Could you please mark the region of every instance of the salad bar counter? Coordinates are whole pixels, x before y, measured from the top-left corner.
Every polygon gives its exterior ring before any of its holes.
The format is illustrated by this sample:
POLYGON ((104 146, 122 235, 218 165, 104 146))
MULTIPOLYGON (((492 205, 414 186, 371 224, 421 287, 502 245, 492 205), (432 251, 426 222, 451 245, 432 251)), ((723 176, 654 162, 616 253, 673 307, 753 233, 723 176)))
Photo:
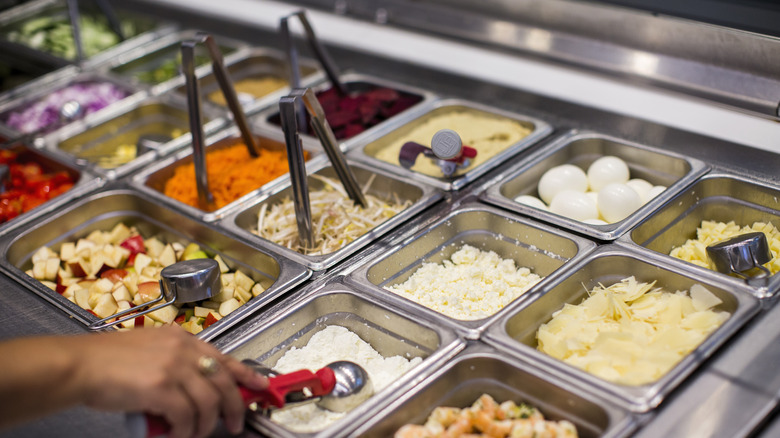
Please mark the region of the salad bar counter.
MULTIPOLYGON (((64 1, 32 0, 0 12, 0 69, 0 340, 35 334, 78 334, 160 296, 161 270, 184 260, 207 259, 220 269, 221 293, 197 301, 180 302, 119 322, 108 331, 175 324, 239 359, 252 359, 283 373, 348 359, 366 369, 375 393, 348 412, 336 414, 314 404, 248 416, 247 437, 418 437, 458 431, 508 436, 658 437, 772 436, 780 394, 780 310, 776 305, 780 284, 780 118, 769 102, 780 103, 780 86, 761 74, 760 62, 733 61, 731 48, 722 54, 723 75, 753 75, 763 101, 735 86, 712 91, 723 77, 696 85, 705 59, 676 59, 691 70, 661 69, 670 54, 650 52, 652 34, 637 48, 613 39, 614 54, 632 53, 633 69, 617 73, 618 62, 582 63, 582 52, 565 60, 567 38, 587 48, 605 34, 585 29, 618 16, 681 32, 715 32, 733 48, 755 38, 766 55, 780 50, 776 39, 608 6, 561 0, 492 3, 476 9, 459 1, 372 1, 136 0, 114 3, 116 16, 84 7, 80 23, 82 43, 75 43, 64 1), (351 193, 338 160, 300 112, 301 161, 292 159, 290 130, 280 106, 295 84, 313 91, 363 197, 351 193), (327 50, 324 63, 316 46, 294 57, 278 33, 279 20, 303 7, 327 50), (180 48, 201 37, 200 30, 215 36, 239 104, 222 91, 220 75, 204 47, 196 46, 193 69, 200 95, 194 100, 180 48), (759 236, 765 250, 731 272, 716 268, 714 248, 741 236, 759 236), (577 27, 561 28, 566 14, 541 18, 566 5, 604 12, 577 27), (310 209, 307 232, 299 207, 301 183, 310 209), (200 110, 202 131, 192 129, 193 100, 200 110), (204 203, 202 177, 214 202, 204 203)), ((122 415, 77 408, 5 431, 0 436, 131 436, 122 415)))

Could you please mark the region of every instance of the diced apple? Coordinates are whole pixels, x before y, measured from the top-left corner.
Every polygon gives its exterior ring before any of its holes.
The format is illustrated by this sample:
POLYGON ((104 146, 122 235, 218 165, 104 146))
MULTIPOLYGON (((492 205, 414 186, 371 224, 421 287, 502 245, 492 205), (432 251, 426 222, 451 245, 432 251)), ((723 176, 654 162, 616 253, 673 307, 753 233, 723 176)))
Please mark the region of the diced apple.
POLYGON ((40 280, 44 280, 46 272, 46 260, 41 260, 33 263, 32 274, 33 278, 40 280))
POLYGON ((51 281, 47 281, 45 280, 40 282, 47 287, 55 291, 57 290, 57 284, 51 281))
MULTIPOLYGON (((138 275, 138 284, 146 282, 158 281, 154 275, 149 276, 145 275, 138 275)), ((156 273, 156 270, 152 272, 156 273)))
POLYGON ((131 233, 130 229, 123 223, 120 222, 110 231, 108 241, 113 244, 118 245, 129 237, 130 237, 131 233))
POLYGON ((227 286, 222 286, 222 290, 217 294, 211 297, 210 300, 218 303, 222 303, 232 298, 233 298, 234 290, 235 288, 232 284, 227 286))
POLYGON ((40 248, 33 254, 32 258, 32 262, 35 263, 41 261, 45 261, 50 258, 56 258, 59 256, 49 248, 44 246, 40 248))
POLYGON ((76 252, 75 249, 75 243, 71 242, 66 242, 61 245, 60 250, 60 258, 63 260, 69 260, 75 257, 76 252))
POLYGON ((240 303, 235 298, 231 298, 220 305, 219 312, 223 317, 228 315, 240 307, 240 303))
POLYGON ((169 305, 148 314, 153 320, 167 324, 171 324, 175 319, 178 313, 179 309, 174 305, 169 305))
POLYGON ((166 267, 176 263, 176 256, 175 251, 171 245, 165 245, 158 258, 158 261, 162 266, 166 267))
POLYGON ((202 317, 204 318, 208 316, 208 314, 214 309, 204 308, 206 307, 195 306, 194 309, 194 315, 198 317, 202 317))
POLYGON ((234 294, 234 298, 238 299, 242 304, 247 302, 252 299, 252 295, 249 291, 244 289, 244 288, 237 286, 235 288, 234 294))
POLYGON ((235 285, 235 274, 233 273, 223 273, 225 274, 221 274, 221 281, 223 286, 231 285, 235 285))
POLYGON ((114 251, 113 258, 112 257, 113 266, 118 267, 123 265, 126 261, 130 255, 130 251, 120 246, 113 246, 114 251))
POLYGON ((90 289, 93 283, 97 281, 96 279, 82 279, 76 284, 78 285, 82 288, 86 289, 90 289))
POLYGON ((134 301, 135 304, 140 304, 151 301, 157 298, 161 295, 161 291, 159 282, 155 281, 151 281, 149 282, 145 282, 138 284, 138 291, 135 296, 134 301), (136 300, 140 300, 140 303, 136 302, 136 300))
POLYGON ((220 319, 223 318, 218 313, 214 312, 210 312, 206 318, 203 324, 203 328, 205 329, 209 327, 215 323, 220 319))
POLYGON ((109 269, 107 264, 111 261, 101 252, 93 252, 93 256, 90 262, 90 266, 88 272, 90 276, 98 276, 103 271, 109 269), (106 269, 103 269, 105 265, 106 269))
POLYGON ((258 282, 253 286, 251 291, 253 296, 256 297, 261 294, 265 291, 265 288, 258 282))
POLYGON ((118 307, 115 298, 110 294, 103 294, 99 299, 96 305, 92 310, 101 318, 105 318, 112 315, 116 312, 118 307))
POLYGON ((138 291, 139 278, 138 274, 134 271, 128 271, 128 273, 122 280, 123 283, 128 289, 133 297, 138 291))
POLYGON ((150 257, 158 258, 166 246, 162 242, 155 238, 149 238, 144 241, 144 245, 146 249, 147 253, 150 257))
POLYGON ((70 299, 74 296, 74 292, 79 289, 81 289, 81 288, 78 284, 74 283, 72 284, 67 286, 65 290, 63 291, 62 295, 66 298, 70 299))
POLYGON ((229 267, 227 265, 223 260, 220 255, 216 255, 214 258, 215 261, 217 261, 220 269, 220 271, 223 275, 229 271, 229 267))
POLYGON ((111 292, 113 288, 113 283, 110 279, 102 278, 97 280, 91 285, 90 290, 99 292, 103 294, 106 294, 111 292))
POLYGON ((203 327, 199 324, 198 324, 194 321, 187 321, 181 325, 182 328, 190 333, 196 335, 202 331, 203 331, 203 327))
POLYGON ((86 239, 91 241, 98 245, 101 245, 107 242, 107 238, 106 233, 100 230, 96 230, 92 232, 86 237, 86 239))
POLYGON ((88 276, 88 272, 90 271, 89 264, 82 259, 77 257, 77 258, 70 259, 66 262, 71 271, 74 277, 84 277, 88 276))
POLYGON ((153 266, 146 266, 140 273, 141 276, 154 279, 159 278, 162 269, 161 267, 153 266))
POLYGON ((83 255, 87 256, 91 255, 92 249, 97 245, 93 241, 85 239, 79 239, 76 244, 75 248, 75 252, 77 257, 81 257, 83 255))
POLYGON ((146 267, 152 262, 152 258, 147 255, 142 253, 138 253, 135 258, 134 265, 135 270, 140 273, 146 267))
POLYGON ((75 303, 82 308, 87 310, 91 309, 89 302, 90 291, 87 289, 77 289, 74 293, 75 303))
POLYGON ((128 275, 128 271, 124 269, 117 269, 115 268, 104 271, 100 274, 101 279, 108 279, 114 283, 121 282, 124 277, 128 275))
POLYGON ((234 280, 237 287, 240 287, 247 291, 251 290, 254 284, 254 280, 250 277, 240 271, 236 271, 234 274, 234 280))
POLYGON ((220 303, 214 301, 208 300, 200 303, 200 307, 204 307, 213 310, 218 310, 220 305, 220 303))
POLYGON ((128 302, 133 300, 133 298, 126 286, 122 283, 118 283, 119 287, 114 289, 111 293, 117 302, 122 301, 128 301, 128 302))
POLYGON ((60 259, 55 256, 46 260, 45 265, 45 276, 46 280, 56 281, 58 272, 60 268, 60 259))

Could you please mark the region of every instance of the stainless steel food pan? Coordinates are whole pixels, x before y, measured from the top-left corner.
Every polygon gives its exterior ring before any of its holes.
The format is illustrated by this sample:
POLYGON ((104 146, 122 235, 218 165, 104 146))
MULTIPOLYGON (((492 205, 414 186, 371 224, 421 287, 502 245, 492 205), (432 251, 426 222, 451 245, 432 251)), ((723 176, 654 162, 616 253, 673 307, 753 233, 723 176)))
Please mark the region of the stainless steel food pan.
MULTIPOLYGON (((177 167, 192 164, 192 154, 191 141, 174 154, 142 170, 132 177, 133 186, 160 202, 168 204, 188 214, 209 222, 214 221, 223 217, 232 211, 249 205, 258 194, 268 190, 288 178, 287 174, 283 175, 261 187, 243 196, 224 207, 211 211, 205 211, 168 197, 164 193, 165 182, 170 179, 177 167)), ((232 127, 220 131, 206 139, 206 152, 232 146, 240 136, 238 128, 232 127)), ((254 131, 262 146, 273 149, 285 149, 282 132, 254 131)), ((304 142, 304 147, 311 155, 310 162, 324 156, 320 149, 309 143, 304 142)))
POLYGON ((465 336, 474 339, 488 326, 504 314, 505 308, 490 316, 474 320, 464 320, 456 319, 390 292, 385 287, 405 282, 424 263, 441 263, 466 244, 473 246, 483 251, 493 251, 502 258, 514 260, 516 268, 527 267, 534 273, 545 278, 513 302, 523 301, 530 298, 564 266, 583 257, 595 248, 595 244, 588 240, 545 225, 512 216, 495 208, 474 203, 465 205, 439 218, 433 223, 412 231, 413 235, 382 249, 375 258, 371 258, 361 267, 349 276, 349 280, 364 286, 370 294, 392 302, 410 312, 418 312, 463 332, 465 336))
POLYGON ((97 193, 79 200, 45 218, 34 227, 28 227, 0 241, 0 267, 18 281, 53 304, 54 306, 86 324, 97 319, 92 315, 24 273, 31 265, 31 256, 36 250, 44 245, 56 250, 61 243, 83 237, 95 230, 109 230, 119 222, 136 226, 144 237, 155 236, 166 242, 197 243, 210 255, 219 254, 232 270, 239 269, 267 288, 265 292, 257 296, 235 311, 203 331, 198 336, 204 339, 210 339, 234 326, 247 316, 263 308, 308 278, 311 273, 303 267, 286 259, 257 250, 241 242, 232 239, 205 225, 158 204, 131 190, 117 189, 97 193))
MULTIPOLYGON (((276 187, 244 209, 225 219, 222 224, 233 232, 233 228, 247 241, 252 242, 279 253, 316 271, 323 270, 331 267, 363 248, 379 237, 402 224, 443 197, 441 193, 431 187, 412 181, 404 181, 390 174, 372 169, 351 161, 349 164, 360 187, 369 187, 366 193, 385 201, 410 202, 410 206, 338 250, 328 254, 318 255, 305 255, 269 241, 253 234, 257 229, 259 213, 264 204, 269 208, 287 199, 292 199, 292 190, 288 179, 283 184, 276 187)), ((333 167, 323 160, 317 164, 313 162, 308 173, 322 176, 338 181, 338 177, 333 167)), ((308 183, 310 192, 322 189, 324 185, 323 181, 309 176, 308 183)))
MULTIPOLYGON (((690 239, 696 239, 696 231, 703 220, 726 222, 733 221, 740 226, 751 225, 755 222, 772 222, 776 227, 780 226, 780 188, 726 173, 716 172, 706 176, 665 204, 619 241, 635 247, 639 246, 664 255, 669 254, 674 247, 680 246, 690 239)), ((715 281, 728 284, 745 285, 744 280, 697 266, 691 263, 674 259, 682 264, 688 270, 695 271, 715 281)), ((772 275, 767 283, 751 282, 749 285, 754 294, 760 297, 771 296, 780 289, 780 275, 772 275)))
POLYGON ((468 347, 440 369, 427 368, 422 382, 404 392, 388 406, 353 432, 351 436, 368 437, 390 437, 405 424, 423 424, 436 406, 468 407, 483 394, 489 394, 499 403, 510 400, 531 405, 539 409, 546 419, 555 421, 566 420, 576 425, 579 438, 627 436, 637 425, 625 410, 600 398, 580 391, 576 388, 537 370, 523 362, 505 355, 480 342, 471 342, 468 347))
POLYGON ((532 362, 542 368, 584 388, 597 390, 605 396, 634 411, 645 412, 655 407, 680 383, 759 310, 759 303, 745 290, 700 278, 693 273, 681 272, 676 266, 665 263, 661 257, 651 257, 613 245, 606 245, 569 268, 545 287, 543 294, 538 295, 536 300, 516 306, 486 332, 485 340, 504 351, 532 362), (599 378, 538 351, 536 335, 538 328, 552 318, 552 314, 568 303, 576 305, 588 297, 588 291, 599 284, 609 285, 633 275, 638 281, 651 282, 667 291, 688 290, 696 283, 701 284, 723 301, 714 310, 727 312, 732 315, 700 345, 657 381, 639 386, 618 385, 599 378))
MULTIPOLYGON (((129 108, 110 111, 99 119, 88 124, 75 123, 39 140, 41 144, 63 161, 71 163, 75 166, 86 167, 91 171, 108 179, 115 179, 126 175, 183 146, 191 141, 186 103, 176 95, 146 99, 129 108), (141 135, 158 135, 169 136, 170 140, 156 148, 143 152, 127 163, 114 166, 100 164, 101 158, 112 156, 120 145, 136 145, 141 135)), ((203 116, 205 134, 213 133, 225 123, 216 112, 205 110, 203 116)))
POLYGON ((41 84, 28 94, 9 101, 0 102, 0 127, 3 132, 8 132, 18 138, 22 133, 3 122, 15 111, 20 110, 41 100, 50 94, 73 85, 81 83, 104 82, 110 83, 126 92, 127 96, 79 119, 64 123, 56 121, 38 131, 30 133, 28 137, 35 138, 56 131, 72 124, 82 125, 91 123, 114 111, 120 111, 124 108, 132 107, 146 97, 146 93, 138 90, 120 79, 105 76, 95 72, 86 72, 75 76, 67 75, 52 77, 50 81, 41 84))
MULTIPOLYGON (((432 101, 415 113, 409 113, 395 120, 393 124, 387 124, 376 130, 368 141, 362 142, 363 147, 354 147, 352 154, 356 159, 365 160, 376 166, 390 170, 408 177, 420 180, 445 190, 457 190, 529 147, 552 132, 552 127, 544 121, 517 113, 501 110, 472 102, 454 99, 432 101), (403 168, 398 162, 392 164, 376 158, 378 152, 406 138, 414 129, 430 120, 453 111, 471 111, 485 116, 516 121, 530 132, 526 137, 500 151, 484 162, 473 167, 465 173, 449 178, 442 176, 436 177, 403 168)), ((496 133, 485 132, 486 137, 496 133)), ((418 160, 427 160, 422 155, 418 160)), ((452 127, 456 132, 458 127, 452 127)))
MULTIPOLYGON (((196 37, 197 31, 193 30, 186 30, 169 34, 145 45, 134 48, 113 58, 98 66, 99 70, 108 71, 126 78, 138 87, 148 88, 151 94, 156 95, 162 94, 184 84, 185 80, 180 71, 181 47, 182 42, 196 37), (167 65, 180 72, 169 78, 160 80, 143 75, 167 65)), ((224 57, 224 62, 228 65, 242 58, 242 49, 246 50, 247 44, 240 41, 217 35, 215 38, 224 57)), ((195 57, 196 76, 200 78, 211 73, 211 61, 205 46, 199 44, 195 49, 195 57)))
MULTIPOLYGON (((240 59, 236 59, 226 66, 229 75, 234 85, 245 79, 260 79, 266 77, 271 77, 289 80, 287 60, 284 53, 270 48, 253 48, 241 50, 240 59)), ((238 93, 239 98, 246 113, 251 114, 269 105, 276 105, 279 99, 290 92, 289 85, 260 97, 244 93, 238 93)), ((322 74, 317 74, 317 63, 304 58, 300 63, 300 71, 302 86, 309 85, 322 78, 322 74)), ((199 81, 202 99, 224 107, 208 98, 211 93, 217 93, 221 96, 220 87, 213 74, 210 73, 199 81)), ((178 93, 187 94, 183 85, 175 89, 178 93)))
POLYGON ((706 172, 709 168, 701 161, 643 145, 592 132, 571 131, 536 153, 530 162, 505 175, 499 176, 481 197, 485 201, 558 226, 602 240, 613 240, 625 233, 669 199, 706 172), (586 171, 595 160, 607 155, 621 158, 629 166, 630 178, 642 178, 655 185, 668 186, 666 190, 620 222, 604 225, 592 225, 516 202, 515 198, 521 195, 529 195, 538 197, 537 184, 546 171, 556 166, 567 164, 575 165, 586 171))
MULTIPOLYGON (((342 150, 348 150, 359 144, 364 144, 370 135, 383 127, 394 124, 397 119, 405 114, 419 111, 425 102, 429 101, 435 97, 431 92, 411 86, 387 80, 374 76, 356 73, 347 73, 340 76, 342 83, 347 87, 348 91, 363 91, 373 87, 387 87, 408 95, 420 97, 420 101, 412 107, 373 126, 358 134, 347 139, 340 140, 342 150)), ((280 129, 279 106, 275 103, 252 118, 262 125, 276 129, 280 129)), ((326 80, 307 85, 316 93, 330 89, 332 84, 326 80)), ((311 137, 304 133, 302 137, 311 137)))
MULTIPOLYGON (((282 356, 292 348, 300 348, 307 344, 313 335, 332 325, 344 327, 356 334, 384 357, 400 355, 408 359, 420 357, 422 362, 385 388, 377 391, 371 398, 336 422, 317 433, 295 433, 259 414, 250 415, 248 420, 251 425, 269 436, 284 437, 308 436, 317 437, 345 436, 345 429, 364 422, 374 412, 392 400, 402 386, 417 381, 416 376, 421 370, 439 365, 457 353, 465 345, 450 331, 418 320, 382 304, 374 302, 336 281, 312 292, 293 302, 267 322, 250 330, 231 332, 232 342, 226 345, 218 345, 229 354, 239 359, 255 359, 272 368, 282 356)), ((303 362, 301 368, 308 368, 303 362)))
POLYGON ((8 148, 11 152, 19 153, 19 162, 34 162, 38 164, 48 173, 52 173, 64 171, 68 173, 74 182, 74 186, 69 190, 61 195, 50 200, 39 206, 4 223, 0 223, 0 236, 8 234, 12 229, 25 227, 37 218, 43 215, 60 209, 75 199, 100 187, 105 182, 89 172, 61 162, 53 157, 45 151, 40 151, 28 148, 23 145, 16 145, 8 148))
MULTIPOLYGON (((27 20, 40 16, 62 16, 67 17, 67 9, 66 2, 62 0, 34 0, 0 15, 0 47, 3 51, 24 53, 63 66, 76 60, 66 59, 54 54, 33 48, 23 44, 10 41, 7 36, 9 32, 16 30, 22 26, 27 20)), ((90 68, 125 51, 150 42, 173 31, 174 26, 161 20, 119 7, 116 11, 119 20, 131 22, 135 31, 133 35, 129 35, 126 40, 95 55, 83 61, 81 65, 86 69, 90 68)), ((80 6, 81 15, 98 15, 103 13, 92 3, 85 3, 80 6)))

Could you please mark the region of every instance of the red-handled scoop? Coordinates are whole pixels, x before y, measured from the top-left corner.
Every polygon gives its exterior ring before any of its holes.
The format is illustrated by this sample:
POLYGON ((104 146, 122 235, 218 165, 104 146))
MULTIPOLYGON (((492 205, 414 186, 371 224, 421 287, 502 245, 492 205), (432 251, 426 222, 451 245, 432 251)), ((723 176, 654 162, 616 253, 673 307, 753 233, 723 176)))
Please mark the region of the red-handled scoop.
MULTIPOLYGON (((271 407, 282 408, 285 404, 285 398, 289 393, 300 391, 305 393, 309 398, 321 397, 331 393, 336 385, 336 377, 333 369, 326 367, 313 373, 308 370, 301 370, 286 374, 269 377, 269 385, 267 389, 260 391, 253 390, 240 386, 239 388, 244 404, 248 407, 256 402, 260 408, 265 409, 271 407)), ((162 416, 145 414, 146 436, 151 437, 165 435, 170 431, 170 426, 162 416)))

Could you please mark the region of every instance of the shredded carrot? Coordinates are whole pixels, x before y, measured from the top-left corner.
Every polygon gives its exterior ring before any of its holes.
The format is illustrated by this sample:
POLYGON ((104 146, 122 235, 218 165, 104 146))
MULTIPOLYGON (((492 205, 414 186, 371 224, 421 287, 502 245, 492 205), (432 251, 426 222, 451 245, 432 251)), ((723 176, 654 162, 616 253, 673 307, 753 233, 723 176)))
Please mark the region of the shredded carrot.
MULTIPOLYGON (((287 156, 285 149, 273 150, 262 148, 260 156, 253 159, 249 154, 246 147, 241 141, 234 145, 216 150, 207 151, 206 158, 206 164, 210 190, 214 198, 216 208, 221 208, 289 171, 287 156)), ((165 183, 164 191, 165 195, 197 208, 198 204, 197 188, 195 178, 194 163, 178 166, 174 171, 174 175, 165 183)), ((308 160, 308 153, 304 150, 304 155, 308 160)))

